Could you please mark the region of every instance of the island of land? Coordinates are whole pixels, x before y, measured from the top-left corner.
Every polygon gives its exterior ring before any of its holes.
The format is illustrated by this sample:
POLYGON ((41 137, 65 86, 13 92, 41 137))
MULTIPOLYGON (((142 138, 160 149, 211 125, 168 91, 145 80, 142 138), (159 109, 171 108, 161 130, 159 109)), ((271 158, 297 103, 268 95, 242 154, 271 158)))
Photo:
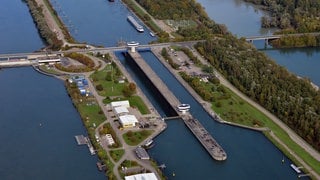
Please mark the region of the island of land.
MULTIPOLYGON (((166 129, 165 119, 161 117, 134 81, 115 55, 113 50, 127 50, 129 55, 133 59, 141 59, 136 51, 140 47, 149 48, 158 58, 197 100, 214 119, 221 123, 261 131, 296 164, 305 168, 305 173, 315 179, 320 179, 319 152, 320 147, 319 140, 320 94, 319 89, 311 84, 309 80, 297 77, 276 64, 262 53, 258 51, 248 42, 261 38, 268 42, 290 36, 295 37, 307 36, 298 32, 288 35, 280 35, 267 37, 243 38, 238 39, 230 34, 224 26, 214 23, 206 14, 203 8, 197 3, 193 1, 188 2, 191 9, 183 9, 185 1, 178 1, 173 4, 165 4, 161 1, 142 1, 124 0, 128 7, 139 16, 158 37, 158 41, 148 45, 141 45, 137 43, 129 42, 118 47, 103 48, 75 42, 69 34, 48 0, 24 0, 27 2, 41 35, 49 45, 42 52, 6 55, 8 61, 1 62, 0 67, 32 65, 42 73, 56 76, 64 80, 69 94, 78 110, 87 129, 89 138, 77 136, 78 144, 87 144, 92 154, 97 153, 101 161, 97 163, 98 168, 105 171, 109 179, 122 179, 126 176, 139 173, 154 173, 159 180, 165 178, 162 174, 158 164, 149 157, 145 150, 152 143, 152 139, 166 129), (172 8, 179 10, 176 14, 160 13, 172 8), (15 60, 10 59, 18 56, 27 58, 15 60), (164 10, 154 11, 155 5, 164 10), (169 23, 163 19, 172 19, 169 23)), ((212 157, 217 160, 226 160, 228 152, 224 152, 223 147, 205 132, 205 128, 194 119, 188 112, 182 114, 177 108, 182 102, 178 102, 163 85, 156 87, 164 97, 168 95, 167 101, 176 114, 173 118, 181 118, 204 146, 210 154, 218 149, 220 153, 213 153, 212 157), (210 143, 206 144, 202 141, 209 139, 210 143)), ((149 79, 154 78, 153 83, 158 85, 162 83, 146 66, 141 64, 149 79)), ((318 37, 319 33, 309 32, 308 36, 318 37)))

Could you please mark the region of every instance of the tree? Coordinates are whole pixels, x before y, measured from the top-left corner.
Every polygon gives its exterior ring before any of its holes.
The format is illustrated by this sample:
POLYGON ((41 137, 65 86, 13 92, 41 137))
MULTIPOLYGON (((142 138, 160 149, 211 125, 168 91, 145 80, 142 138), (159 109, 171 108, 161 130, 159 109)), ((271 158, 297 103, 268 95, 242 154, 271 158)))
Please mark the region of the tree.
POLYGON ((101 84, 98 84, 97 86, 96 84, 96 88, 98 91, 102 91, 104 89, 102 85, 101 84))

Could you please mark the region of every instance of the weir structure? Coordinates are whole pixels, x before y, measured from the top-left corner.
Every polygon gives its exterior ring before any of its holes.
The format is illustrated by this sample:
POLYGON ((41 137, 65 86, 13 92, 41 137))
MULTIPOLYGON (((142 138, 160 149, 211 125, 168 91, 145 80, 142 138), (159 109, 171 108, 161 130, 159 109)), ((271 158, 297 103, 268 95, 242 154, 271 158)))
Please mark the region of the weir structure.
POLYGON ((151 68, 144 60, 138 52, 128 51, 128 54, 131 58, 133 60, 149 79, 159 91, 162 95, 173 108, 183 121, 190 130, 200 142, 208 152, 214 160, 222 161, 227 159, 227 154, 223 149, 216 141, 206 130, 202 125, 197 119, 193 118, 191 114, 179 112, 177 108, 181 103, 175 96, 168 88, 166 85, 157 75, 151 68))

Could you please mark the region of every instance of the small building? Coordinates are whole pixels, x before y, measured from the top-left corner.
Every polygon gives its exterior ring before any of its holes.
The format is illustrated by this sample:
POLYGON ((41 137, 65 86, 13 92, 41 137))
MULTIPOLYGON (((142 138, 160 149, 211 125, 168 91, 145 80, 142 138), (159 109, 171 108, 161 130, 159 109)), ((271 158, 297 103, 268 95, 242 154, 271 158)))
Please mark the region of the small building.
POLYGON ((111 102, 111 107, 113 108, 121 106, 124 107, 129 108, 130 106, 129 101, 127 100, 123 101, 117 101, 111 102))
POLYGON ((118 83, 120 84, 125 83, 125 77, 122 77, 118 78, 118 83))
POLYGON ((119 121, 122 127, 124 128, 128 128, 135 127, 138 122, 137 118, 133 115, 121 115, 123 116, 119 116, 119 121))
POLYGON ((114 144, 115 144, 115 142, 111 134, 107 134, 105 135, 107 142, 107 144, 111 146, 114 144))
POLYGON ((118 116, 125 115, 129 113, 129 111, 126 107, 120 106, 119 107, 115 107, 114 109, 114 113, 118 116))
POLYGON ((146 150, 143 148, 139 146, 139 147, 136 148, 135 151, 136 154, 139 159, 144 160, 149 160, 150 158, 146 150))
POLYGON ((81 87, 78 88, 81 95, 86 95, 87 92, 85 88, 81 87))
POLYGON ((125 180, 158 180, 158 179, 154 173, 141 173, 143 174, 138 174, 127 176, 125 176, 125 180))

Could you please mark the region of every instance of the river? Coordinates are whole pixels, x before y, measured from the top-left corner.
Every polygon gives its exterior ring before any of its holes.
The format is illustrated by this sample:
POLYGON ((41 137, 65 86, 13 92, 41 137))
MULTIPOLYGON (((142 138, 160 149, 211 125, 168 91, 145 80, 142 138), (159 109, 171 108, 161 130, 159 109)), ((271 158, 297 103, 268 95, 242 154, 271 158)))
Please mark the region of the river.
MULTIPOLYGON (((218 23, 225 24, 230 32, 235 35, 239 37, 266 35, 270 34, 276 30, 274 29, 266 29, 261 27, 260 19, 266 12, 260 10, 256 7, 252 5, 241 0, 196 0, 205 8, 207 13, 211 19, 218 23)), ((285 67, 290 71, 296 74, 301 77, 306 77, 319 86, 320 86, 320 71, 316 68, 319 67, 320 61, 320 48, 302 48, 280 49, 269 49, 263 50, 264 46, 264 42, 263 41, 255 43, 256 47, 264 52, 276 62, 281 65, 285 67)))
MULTIPOLYGON (((0 165, 3 170, 0 175, 4 179, 21 179, 22 175, 28 175, 29 179, 44 179, 44 174, 51 174, 49 169, 53 168, 54 176, 46 176, 45 179, 102 179, 102 174, 98 173, 94 164, 96 159, 90 156, 86 147, 76 147, 73 135, 85 133, 79 117, 66 94, 62 82, 53 78, 38 74, 30 68, 14 68, 0 70, 0 79, 3 84, 0 89, 2 108, 1 114, 6 121, 1 126, 0 135, 6 138, 2 147, 6 147, 2 154, 11 154, 6 156, 2 155, 4 159, 0 165), (16 155, 11 152, 12 146, 18 150, 16 155), (55 152, 63 153, 63 155, 54 156, 55 152), (60 112, 62 116, 57 116, 55 112, 60 112), (43 132, 44 128, 49 128, 47 132, 43 132), (39 142, 35 147, 33 142, 39 142), (15 129, 9 129, 14 125, 15 129), (57 167, 63 164, 66 166, 57 167), (29 146, 26 142, 31 142, 29 146)), ((142 54, 149 63, 157 63, 152 67, 160 67, 158 70, 165 82, 170 86, 181 101, 192 104, 192 112, 218 141, 228 153, 228 159, 224 162, 217 162, 211 158, 181 121, 177 120, 169 121, 167 130, 156 139, 156 146, 150 150, 150 155, 160 163, 165 163, 168 167, 163 171, 171 179, 296 179, 296 173, 289 167, 290 161, 285 157, 285 164, 280 163, 284 155, 260 133, 219 124, 213 121, 192 98, 159 63, 153 55, 147 52, 142 54)), ((57 0, 52 0, 59 14, 63 16, 76 40, 98 45, 113 46, 120 40, 130 41, 135 40, 144 44, 154 39, 147 33, 138 33, 126 20, 126 16, 131 13, 118 1, 111 3, 106 0, 71 0, 67 1, 57 0)), ((0 11, 0 19, 19 15, 20 21, 9 20, 5 26, 0 26, 2 43, 1 53, 24 52, 37 50, 43 46, 25 5, 19 0, 4 0, 10 6, 14 8, 10 11, 0 11), (12 27, 21 34, 28 32, 35 38, 26 42, 12 31, 10 31, 12 27), (15 28, 19 22, 30 22, 22 28, 15 28), (10 45, 13 41, 14 46, 10 45)), ((257 21, 262 12, 238 1, 229 0, 225 1, 209 0, 202 2, 211 18, 219 22, 211 13, 216 8, 220 9, 221 22, 227 23, 229 19, 235 21, 231 15, 248 13, 247 17, 235 16, 240 19, 247 18, 245 22, 255 22, 255 25, 238 26, 240 31, 237 32, 230 28, 233 33, 239 35, 251 35, 251 31, 247 31, 249 26, 254 36, 262 31, 258 28, 257 21), (224 13, 227 8, 230 13, 224 13)), ((167 115, 155 97, 153 101, 156 108, 162 115, 167 115)), ((132 74, 139 83, 144 83, 143 78, 138 76, 132 70, 132 74)), ((148 92, 148 86, 141 86, 144 92, 148 92)), ((149 91, 148 97, 153 99, 154 93, 149 91)), ((269 50, 265 53, 272 52, 278 50, 269 50)), ((280 58, 284 55, 279 53, 280 58)))
MULTIPOLYGON (((95 179, 105 179, 104 174, 99 172, 96 166, 97 156, 91 156, 87 146, 77 146, 74 136, 80 134, 87 134, 77 110, 73 106, 62 81, 55 78, 40 74, 31 67, 24 67, 22 68, 9 68, 0 70, 0 112, 1 116, 0 127, 0 139, 1 143, 0 154, 0 179, 10 180, 23 179, 43 180, 44 179, 52 180, 57 179, 76 179, 80 180, 95 179)), ((0 31, 0 53, 32 52, 43 47, 44 45, 41 39, 29 13, 26 4, 19 0, 2 0, 0 8, 0 18, 1 22, 0 31)))

